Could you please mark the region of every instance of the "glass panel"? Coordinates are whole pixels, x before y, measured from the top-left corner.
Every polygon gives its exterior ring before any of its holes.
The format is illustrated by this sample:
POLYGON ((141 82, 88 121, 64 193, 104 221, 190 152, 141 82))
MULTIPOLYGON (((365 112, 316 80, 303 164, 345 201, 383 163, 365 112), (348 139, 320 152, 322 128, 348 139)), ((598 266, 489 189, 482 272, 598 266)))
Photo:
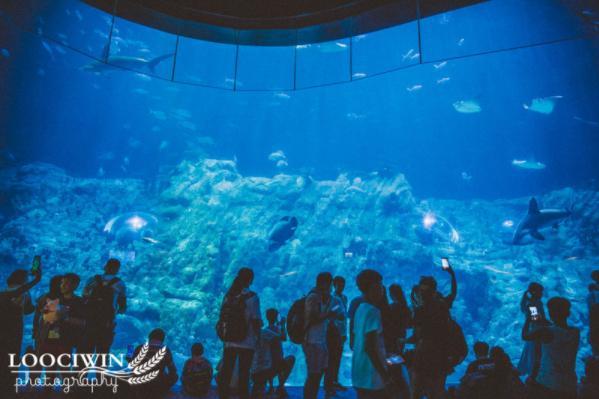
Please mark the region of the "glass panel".
POLYGON ((350 43, 349 39, 340 39, 340 40, 311 44, 301 44, 296 46, 297 50, 296 73, 296 88, 302 88, 323 85, 347 81, 350 79, 350 43))
POLYGON ((237 74, 237 83, 236 88, 239 90, 288 90, 293 89, 294 59, 294 47, 239 46, 237 74))
POLYGON ((576 16, 567 10, 566 6, 555 0, 497 0, 487 2, 426 18, 421 21, 422 50, 424 61, 434 61, 447 58, 495 50, 504 49, 556 40, 576 36, 583 32, 576 16))
POLYGON ((234 85, 235 66, 236 46, 232 45, 209 42, 184 37, 180 37, 176 63, 175 80, 189 83, 233 89, 234 85))
POLYGON ((173 61, 176 45, 176 36, 172 34, 166 33, 118 18, 115 18, 115 22, 111 42, 109 63, 116 66, 167 79, 172 79, 173 61))
POLYGON ((359 35, 352 38, 352 79, 359 79, 371 75, 419 63, 420 57, 418 46, 418 29, 416 21, 375 32, 359 35))
MULTIPOLYGON (((89 55, 95 58, 101 58, 103 50, 107 42, 112 22, 111 16, 95 8, 89 6, 80 1, 74 0, 26 0, 17 2, 18 23, 25 29, 31 31, 89 55)), ((63 55, 64 48, 52 45, 54 51, 63 55)))

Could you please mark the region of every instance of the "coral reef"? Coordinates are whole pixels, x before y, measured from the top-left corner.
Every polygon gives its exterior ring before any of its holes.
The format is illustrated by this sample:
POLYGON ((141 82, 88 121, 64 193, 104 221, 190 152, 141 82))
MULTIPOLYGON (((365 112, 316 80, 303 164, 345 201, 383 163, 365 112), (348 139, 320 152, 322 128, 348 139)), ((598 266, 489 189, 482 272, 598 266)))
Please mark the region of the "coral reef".
MULTIPOLYGON (((239 267, 250 266, 257 272, 254 287, 260 294, 262 310, 275 306, 285 313, 293 300, 308 292, 317 273, 326 270, 346 276, 349 280, 347 295, 358 295, 352 281, 358 271, 368 266, 383 273, 386 283, 400 282, 408 293, 420 275, 434 275, 443 289, 448 290, 448 277, 440 270, 439 257, 448 255, 456 270, 460 290, 452 313, 462 325, 470 343, 479 338, 504 347, 516 363, 521 349, 520 330, 523 320, 517 303, 530 280, 539 280, 546 288, 546 298, 559 294, 573 300, 572 323, 582 326, 588 322, 585 300, 590 272, 599 262, 599 193, 590 189, 563 189, 537 197, 547 207, 572 207, 574 215, 557 229, 546 232, 546 240, 513 247, 510 235, 528 207, 528 198, 488 201, 422 200, 415 198, 404 176, 340 174, 335 180, 317 181, 308 176, 278 174, 273 177, 242 177, 233 161, 205 159, 196 162, 182 161, 165 181, 150 185, 136 179, 97 179, 73 177, 53 165, 38 163, 0 170, 0 277, 4 277, 16 267, 27 267, 34 253, 43 255, 45 274, 42 285, 33 292, 41 296, 51 275, 69 271, 77 272, 85 279, 99 272, 108 256, 119 256, 125 261, 121 273, 128 286, 129 310, 125 316, 119 316, 115 348, 123 351, 127 343, 141 342, 152 327, 163 326, 178 363, 182 362, 194 340, 204 341, 208 355, 216 362, 221 350, 213 329, 222 295, 239 267), (158 218, 151 237, 122 244, 103 231, 109 219, 130 212, 145 212, 158 218), (293 237, 276 251, 268 251, 268 234, 274 224, 285 215, 295 216, 300 223, 293 237)), ((298 362, 290 383, 300 384, 305 372, 302 360, 298 362)), ((349 383, 350 362, 345 359, 342 372, 343 383, 349 383)), ((588 352, 585 330, 580 354, 588 352)), ((300 352, 290 343, 286 350, 300 352)))

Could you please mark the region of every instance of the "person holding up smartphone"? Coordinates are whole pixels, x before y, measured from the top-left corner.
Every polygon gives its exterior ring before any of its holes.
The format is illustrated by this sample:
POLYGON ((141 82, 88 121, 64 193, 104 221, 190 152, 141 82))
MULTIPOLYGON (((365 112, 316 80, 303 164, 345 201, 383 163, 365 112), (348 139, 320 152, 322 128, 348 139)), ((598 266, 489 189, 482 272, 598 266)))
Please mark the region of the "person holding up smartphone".
POLYGON ((23 269, 19 269, 10 274, 7 280, 7 289, 0 292, 0 312, 3 316, 3 328, 0 329, 0 397, 3 397, 4 389, 12 388, 10 382, 10 373, 8 369, 8 355, 12 353, 18 358, 21 354, 21 350, 23 331, 23 315, 34 312, 34 308, 28 291, 40 281, 42 276, 41 265, 41 258, 36 255, 31 272, 34 278, 28 282, 28 272, 23 269))
MULTIPOLYGON (((543 293, 544 289, 542 285, 536 282, 529 283, 528 289, 524 292, 520 302, 520 308, 526 319, 531 321, 530 328, 534 329, 546 321, 544 306, 542 300, 543 293)), ((517 368, 521 374, 534 378, 535 372, 538 365, 539 357, 540 345, 534 341, 526 341, 517 368)))

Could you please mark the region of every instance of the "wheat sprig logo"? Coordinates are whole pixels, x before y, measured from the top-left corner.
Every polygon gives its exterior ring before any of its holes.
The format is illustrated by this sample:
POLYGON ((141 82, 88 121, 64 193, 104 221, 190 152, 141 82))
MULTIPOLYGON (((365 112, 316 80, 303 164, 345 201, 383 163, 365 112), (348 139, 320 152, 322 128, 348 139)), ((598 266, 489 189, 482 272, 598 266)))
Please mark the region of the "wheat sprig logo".
POLYGON ((149 344, 145 343, 140 350, 136 357, 130 362, 126 368, 118 371, 113 371, 98 367, 89 367, 82 370, 79 374, 79 379, 85 375, 94 372, 103 374, 108 377, 113 377, 127 382, 132 385, 137 385, 149 382, 155 379, 159 374, 161 370, 154 370, 162 361, 166 355, 167 351, 166 345, 159 349, 148 361, 144 362, 144 360, 147 356, 149 351, 149 344))
POLYGON ((145 363, 135 367, 132 372, 137 375, 145 374, 155 368, 162 360, 166 354, 166 347, 162 347, 150 360, 145 363))
POLYGON ((149 348, 149 344, 145 343, 142 347, 139 353, 128 365, 130 369, 134 369, 142 362, 145 357, 147 353, 149 348))
POLYGON ((158 376, 160 370, 156 370, 148 374, 144 375, 140 377, 132 377, 127 380, 128 383, 132 385, 136 385, 145 383, 150 381, 154 379, 158 376))

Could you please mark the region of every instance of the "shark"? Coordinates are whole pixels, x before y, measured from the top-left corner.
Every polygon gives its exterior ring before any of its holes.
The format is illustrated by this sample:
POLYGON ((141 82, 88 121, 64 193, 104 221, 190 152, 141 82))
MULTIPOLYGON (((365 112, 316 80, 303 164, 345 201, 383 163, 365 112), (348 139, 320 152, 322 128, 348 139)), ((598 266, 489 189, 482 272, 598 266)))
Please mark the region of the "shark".
POLYGON ((174 54, 166 54, 154 58, 148 59, 130 56, 110 55, 109 51, 109 47, 108 45, 103 48, 102 60, 106 61, 95 60, 81 67, 81 70, 96 73, 103 73, 111 71, 116 67, 131 70, 148 72, 153 73, 157 65, 163 61, 174 56, 174 54))
POLYGON ((546 238, 538 231, 541 229, 550 226, 557 228, 559 222, 571 216, 572 212, 566 209, 539 209, 537 200, 534 197, 529 200, 529 207, 527 215, 520 221, 513 236, 512 244, 516 245, 521 244, 525 236, 529 235, 538 240, 543 240, 546 238))

